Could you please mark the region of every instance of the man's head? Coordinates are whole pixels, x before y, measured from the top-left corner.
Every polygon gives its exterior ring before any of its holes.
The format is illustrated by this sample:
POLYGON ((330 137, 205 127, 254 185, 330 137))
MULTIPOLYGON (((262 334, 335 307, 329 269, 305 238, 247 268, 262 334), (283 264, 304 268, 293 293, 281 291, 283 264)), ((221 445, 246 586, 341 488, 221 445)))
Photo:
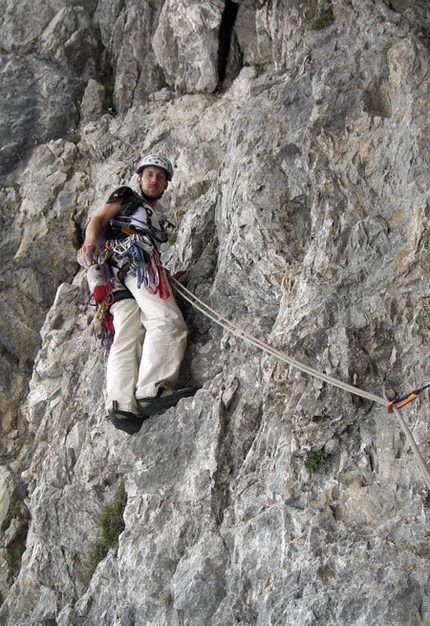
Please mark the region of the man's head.
POLYGON ((168 182, 172 180, 173 174, 173 167, 169 160, 163 157, 154 154, 150 154, 142 157, 138 160, 135 166, 135 171, 138 177, 137 182, 144 197, 151 201, 155 201, 161 198, 168 185, 168 182))

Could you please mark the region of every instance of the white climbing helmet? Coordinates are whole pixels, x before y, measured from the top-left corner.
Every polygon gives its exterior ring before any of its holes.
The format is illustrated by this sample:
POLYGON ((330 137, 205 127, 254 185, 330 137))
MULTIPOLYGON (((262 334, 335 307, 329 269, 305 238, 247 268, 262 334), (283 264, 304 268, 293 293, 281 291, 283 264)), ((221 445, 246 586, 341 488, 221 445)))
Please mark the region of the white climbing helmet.
POLYGON ((165 170, 167 180, 171 181, 173 177, 173 166, 169 160, 161 156, 154 154, 143 155, 136 163, 135 166, 135 173, 140 174, 144 168, 151 165, 155 166, 160 167, 165 170))

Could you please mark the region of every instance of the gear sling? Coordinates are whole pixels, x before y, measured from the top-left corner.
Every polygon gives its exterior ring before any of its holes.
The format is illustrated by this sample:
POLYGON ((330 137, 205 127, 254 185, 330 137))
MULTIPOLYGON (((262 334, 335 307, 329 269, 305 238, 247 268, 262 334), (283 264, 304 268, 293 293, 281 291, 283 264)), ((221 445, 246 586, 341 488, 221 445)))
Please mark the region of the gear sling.
POLYGON ((107 204, 120 200, 121 204, 119 215, 110 221, 99 239, 99 247, 103 249, 97 264, 89 268, 87 276, 91 294, 89 304, 95 307, 96 336, 101 340, 101 345, 107 357, 113 341, 115 331, 110 306, 114 303, 133 296, 124 284, 125 275, 129 273, 137 278, 138 289, 142 286, 153 294, 157 294, 164 300, 170 297, 170 293, 165 278, 157 243, 165 243, 168 238, 164 224, 170 224, 157 218, 149 205, 129 187, 120 187, 107 199, 107 204))

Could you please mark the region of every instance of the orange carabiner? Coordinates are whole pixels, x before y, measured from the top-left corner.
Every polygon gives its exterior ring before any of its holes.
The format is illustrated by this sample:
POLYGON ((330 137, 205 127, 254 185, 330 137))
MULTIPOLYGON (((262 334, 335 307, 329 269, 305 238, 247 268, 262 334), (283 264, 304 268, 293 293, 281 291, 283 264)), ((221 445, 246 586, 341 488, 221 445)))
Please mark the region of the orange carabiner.
POLYGON ((391 401, 388 406, 388 412, 392 413, 394 408, 400 409, 407 405, 418 397, 418 393, 414 390, 397 399, 391 401))

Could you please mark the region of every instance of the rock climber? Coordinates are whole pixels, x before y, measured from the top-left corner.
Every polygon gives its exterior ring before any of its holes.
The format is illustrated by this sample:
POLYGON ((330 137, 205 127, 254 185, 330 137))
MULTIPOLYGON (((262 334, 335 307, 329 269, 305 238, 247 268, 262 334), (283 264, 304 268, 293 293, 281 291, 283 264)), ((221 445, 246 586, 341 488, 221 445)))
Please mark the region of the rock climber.
POLYGON ((155 154, 149 154, 140 158, 134 167, 140 195, 127 185, 116 189, 98 213, 90 219, 85 231, 85 240, 77 255, 78 261, 89 272, 92 267, 108 266, 111 279, 113 304, 109 306, 113 319, 114 337, 108 353, 106 379, 106 406, 111 422, 118 428, 132 434, 139 430, 143 421, 152 415, 175 405, 182 398, 192 396, 196 390, 189 388, 174 390, 186 346, 187 328, 173 295, 160 261, 159 246, 168 240, 167 223, 157 205, 173 176, 173 168, 170 160, 155 154), (107 241, 102 248, 101 237, 107 241))

